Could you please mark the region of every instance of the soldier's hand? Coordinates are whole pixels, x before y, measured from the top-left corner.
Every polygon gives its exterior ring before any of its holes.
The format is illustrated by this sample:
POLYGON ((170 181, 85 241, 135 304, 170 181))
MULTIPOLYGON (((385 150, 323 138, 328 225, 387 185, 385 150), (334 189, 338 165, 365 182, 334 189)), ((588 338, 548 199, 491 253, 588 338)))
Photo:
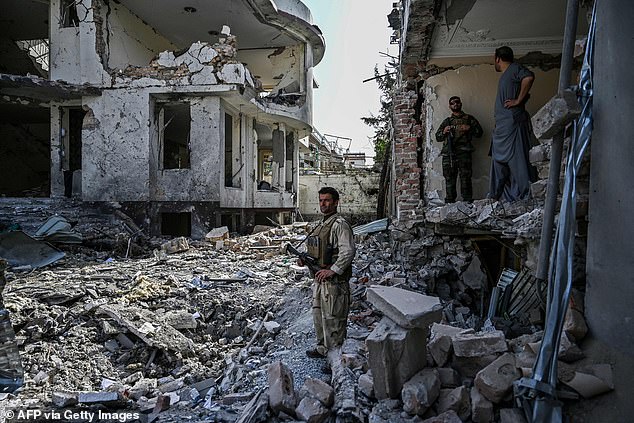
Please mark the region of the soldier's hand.
POLYGON ((449 133, 451 130, 451 126, 446 126, 443 130, 443 134, 445 134, 445 135, 449 133))
POLYGON ((329 269, 323 269, 318 271, 315 275, 315 277, 319 283, 323 282, 327 279, 336 274, 337 273, 329 269))

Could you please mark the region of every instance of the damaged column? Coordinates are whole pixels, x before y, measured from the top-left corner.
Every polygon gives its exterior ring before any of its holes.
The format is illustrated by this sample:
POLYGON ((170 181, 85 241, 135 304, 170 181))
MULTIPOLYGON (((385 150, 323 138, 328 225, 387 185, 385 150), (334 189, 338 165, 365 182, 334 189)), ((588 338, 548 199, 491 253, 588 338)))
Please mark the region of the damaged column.
POLYGON ((430 324, 441 321, 442 315, 442 309, 439 299, 394 287, 372 286, 367 291, 368 301, 381 311, 385 316, 366 340, 369 356, 369 365, 372 371, 375 395, 379 399, 398 397, 404 384, 414 375, 426 365, 426 344, 430 324))

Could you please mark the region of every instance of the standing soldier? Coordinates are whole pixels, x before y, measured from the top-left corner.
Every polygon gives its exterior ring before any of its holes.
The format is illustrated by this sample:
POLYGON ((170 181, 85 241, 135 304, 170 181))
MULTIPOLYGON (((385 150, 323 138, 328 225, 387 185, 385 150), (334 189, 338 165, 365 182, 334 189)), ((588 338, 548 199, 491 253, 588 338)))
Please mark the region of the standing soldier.
POLYGON ((346 220, 337 213, 339 194, 333 187, 323 187, 319 192, 319 198, 320 210, 323 215, 322 219, 306 241, 308 255, 316 259, 321 269, 314 274, 312 314, 316 332, 317 346, 305 352, 311 358, 326 357, 328 351, 341 346, 346 338, 346 329, 350 303, 349 279, 352 275, 352 262, 355 255, 355 247, 352 230, 346 220))
POLYGON ((442 155, 442 163, 443 173, 446 183, 446 192, 445 203, 455 202, 457 196, 456 183, 458 175, 460 175, 460 181, 462 200, 469 202, 473 201, 472 186, 472 154, 474 148, 471 142, 472 138, 482 137, 483 131, 479 123, 474 117, 463 112, 461 100, 458 96, 452 96, 449 100, 449 107, 452 114, 442 122, 436 133, 436 141, 443 142, 442 155))

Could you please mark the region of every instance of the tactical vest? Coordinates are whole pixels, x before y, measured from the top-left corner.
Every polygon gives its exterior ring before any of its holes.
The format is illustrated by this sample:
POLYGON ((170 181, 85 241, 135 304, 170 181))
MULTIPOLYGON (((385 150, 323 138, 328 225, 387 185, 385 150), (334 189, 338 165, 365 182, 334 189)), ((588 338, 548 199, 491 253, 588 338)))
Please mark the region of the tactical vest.
MULTIPOLYGON (((306 241, 307 249, 307 253, 312 257, 318 260, 319 265, 323 268, 328 268, 337 261, 339 252, 338 248, 330 243, 330 237, 333 225, 338 218, 338 216, 328 218, 316 231, 316 234, 308 237, 306 241)), ((352 276, 352 269, 350 265, 341 276, 347 280, 352 276)))
MULTIPOLYGON (((455 131, 454 133, 454 137, 452 144, 453 149, 452 153, 467 152, 473 152, 475 149, 471 142, 471 134, 468 132, 457 137, 455 137, 455 131)), ((450 124, 455 127, 462 125, 471 125, 470 115, 464 114, 459 117, 454 116, 450 116, 450 124)), ((449 142, 445 141, 443 149, 443 153, 448 154, 448 143, 449 142)))

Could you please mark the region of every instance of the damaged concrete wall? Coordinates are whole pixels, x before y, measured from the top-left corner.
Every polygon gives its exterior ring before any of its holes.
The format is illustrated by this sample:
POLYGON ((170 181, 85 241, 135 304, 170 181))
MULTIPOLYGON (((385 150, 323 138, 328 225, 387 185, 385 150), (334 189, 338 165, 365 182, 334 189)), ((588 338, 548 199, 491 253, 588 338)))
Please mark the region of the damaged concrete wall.
POLYGON ((272 54, 268 56, 272 66, 272 78, 278 82, 272 90, 272 94, 289 93, 298 93, 303 91, 304 83, 302 76, 304 67, 304 50, 302 45, 295 45, 297 46, 283 47, 278 49, 272 54))
POLYGON ((144 66, 148 64, 155 55, 164 50, 177 50, 176 46, 120 4, 113 2, 103 6, 109 8, 107 16, 108 44, 108 67, 112 69, 118 68, 123 69, 129 65, 144 66))
MULTIPOLYGON (((480 139, 474 139, 473 144, 476 150, 473 154, 473 187, 474 199, 485 198, 489 187, 490 157, 488 156, 492 131, 495 125, 493 113, 498 81, 501 74, 496 73, 492 65, 483 64, 481 65, 464 67, 427 78, 425 96, 427 112, 425 143, 425 193, 436 190, 443 192, 445 186, 442 172, 441 143, 436 142, 435 133, 443 120, 450 115, 448 100, 453 95, 461 96, 463 105, 463 111, 474 116, 483 127, 484 133, 480 139)), ((539 69, 531 68, 535 75, 535 81, 530 93, 531 97, 527 105, 528 112, 532 115, 548 101, 557 90, 558 70, 556 69, 545 72, 539 69)))
POLYGON ((362 220, 373 220, 376 216, 376 211, 379 180, 381 176, 377 173, 361 173, 352 172, 344 174, 316 175, 301 175, 299 183, 299 211, 305 219, 320 217, 318 190, 325 186, 334 187, 340 194, 339 213, 362 220))

